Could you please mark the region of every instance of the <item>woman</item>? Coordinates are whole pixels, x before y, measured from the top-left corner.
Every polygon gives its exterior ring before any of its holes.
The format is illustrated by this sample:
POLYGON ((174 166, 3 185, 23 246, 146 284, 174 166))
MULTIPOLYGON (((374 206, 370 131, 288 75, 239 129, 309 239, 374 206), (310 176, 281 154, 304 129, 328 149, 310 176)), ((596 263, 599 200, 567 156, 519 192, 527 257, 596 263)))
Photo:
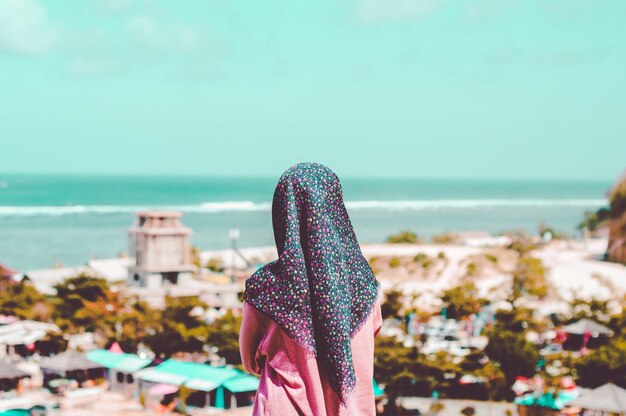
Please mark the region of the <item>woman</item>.
POLYGON ((351 415, 375 415, 375 407, 372 384, 374 340, 382 322, 378 297, 379 284, 362 254, 343 202, 342 190, 337 176, 325 166, 314 163, 301 163, 290 168, 280 178, 274 194, 272 213, 275 240, 279 256, 277 260, 266 265, 249 278, 246 283, 240 345, 243 366, 249 371, 260 375, 260 384, 255 399, 253 414, 279 416, 303 415, 320 416, 351 415))

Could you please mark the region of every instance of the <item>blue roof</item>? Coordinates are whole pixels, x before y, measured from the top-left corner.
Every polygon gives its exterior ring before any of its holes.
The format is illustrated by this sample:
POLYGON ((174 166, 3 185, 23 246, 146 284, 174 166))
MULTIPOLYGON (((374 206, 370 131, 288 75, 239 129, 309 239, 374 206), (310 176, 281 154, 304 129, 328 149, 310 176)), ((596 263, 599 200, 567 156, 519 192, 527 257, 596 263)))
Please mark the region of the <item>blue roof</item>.
POLYGON ((184 385, 189 388, 197 390, 210 391, 220 386, 234 393, 249 391, 255 391, 258 387, 258 379, 251 375, 242 372, 234 368, 226 367, 216 367, 206 364, 187 362, 170 359, 155 367, 141 371, 137 376, 141 379, 148 381, 162 382, 179 385, 184 385))
POLYGON ((134 354, 122 353, 116 353, 101 349, 91 351, 87 354, 87 358, 91 361, 101 365, 107 368, 113 369, 127 373, 131 373, 147 366, 153 361, 149 359, 144 359, 134 354))

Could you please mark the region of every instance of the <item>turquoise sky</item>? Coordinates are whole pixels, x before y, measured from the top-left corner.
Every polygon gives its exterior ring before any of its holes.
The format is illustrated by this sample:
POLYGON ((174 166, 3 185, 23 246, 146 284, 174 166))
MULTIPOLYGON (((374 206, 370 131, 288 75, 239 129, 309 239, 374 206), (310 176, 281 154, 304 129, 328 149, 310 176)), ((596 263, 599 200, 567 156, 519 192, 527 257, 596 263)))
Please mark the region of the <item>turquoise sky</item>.
POLYGON ((626 169, 626 0, 377 0, 255 1, 0 0, 0 137, 3 172, 110 173, 233 175, 275 175, 294 163, 306 160, 324 162, 344 176, 614 179, 626 169))

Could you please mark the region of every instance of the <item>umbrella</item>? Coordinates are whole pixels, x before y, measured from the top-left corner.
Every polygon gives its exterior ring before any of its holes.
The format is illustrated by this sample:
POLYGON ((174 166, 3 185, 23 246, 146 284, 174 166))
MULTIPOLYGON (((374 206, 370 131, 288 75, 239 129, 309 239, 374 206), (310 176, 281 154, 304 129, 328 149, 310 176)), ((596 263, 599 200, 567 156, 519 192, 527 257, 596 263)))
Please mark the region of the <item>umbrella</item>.
POLYGON ((94 363, 87 358, 86 354, 76 351, 66 351, 53 357, 43 360, 41 364, 41 369, 56 373, 63 374, 71 371, 95 369, 98 368, 105 368, 100 364, 94 363))
POLYGON ((17 379, 22 378, 29 377, 31 376, 27 373, 4 362, 0 362, 0 379, 17 379))
POLYGON ((595 389, 568 403, 567 405, 579 407, 590 410, 600 411, 610 413, 626 413, 626 389, 621 388, 612 383, 608 383, 595 389))
POLYGON ((567 325, 562 328, 563 332, 570 334, 580 335, 591 334, 599 334, 611 336, 614 333, 611 329, 601 324, 589 319, 584 318, 574 323, 567 325))
POLYGON ((168 384, 162 383, 155 385, 149 389, 148 394, 152 396, 163 396, 169 394, 175 393, 179 388, 176 386, 168 384))

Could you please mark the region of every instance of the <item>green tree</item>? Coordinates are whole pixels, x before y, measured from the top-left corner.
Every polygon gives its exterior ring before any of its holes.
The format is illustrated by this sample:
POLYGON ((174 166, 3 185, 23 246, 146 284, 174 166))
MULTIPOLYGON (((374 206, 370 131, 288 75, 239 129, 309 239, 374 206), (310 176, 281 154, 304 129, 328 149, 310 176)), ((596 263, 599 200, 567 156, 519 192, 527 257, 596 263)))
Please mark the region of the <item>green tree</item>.
POLYGON ((385 390, 388 400, 388 404, 385 410, 385 414, 398 414, 396 401, 398 397, 406 395, 429 394, 436 383, 434 375, 424 359, 415 347, 410 348, 405 346, 392 337, 386 337, 378 336, 376 340, 376 348, 374 358, 374 376, 377 381, 385 385, 385 390))
POLYGON ((460 286, 458 286, 445 290, 441 298, 446 308, 448 318, 457 319, 461 319, 479 311, 484 300, 478 296, 478 290, 474 283, 468 282, 460 286))
POLYGON ((216 347, 219 355, 225 359, 227 363, 239 366, 241 365, 241 358, 239 348, 239 333, 241 325, 241 317, 229 311, 222 317, 213 322, 208 328, 207 343, 212 346, 216 347))
POLYGON ((401 313, 403 306, 403 299, 404 297, 403 292, 395 289, 385 292, 385 299, 381 306, 381 311, 383 319, 392 318, 402 318, 401 313))
POLYGON ((577 229, 580 231, 586 229, 591 232, 595 231, 606 223, 610 216, 610 209, 603 207, 594 212, 587 211, 583 220, 578 224, 577 229))
POLYGON ((409 231, 402 231, 392 235, 387 238, 387 243, 398 244, 403 243, 407 243, 414 244, 419 242, 417 235, 413 232, 409 231))
POLYGON ((107 345, 115 340, 120 343, 124 350, 135 351, 141 343, 146 343, 149 337, 157 332, 161 325, 161 321, 162 311, 152 309, 146 302, 135 299, 129 299, 125 307, 118 311, 116 327, 116 332, 113 337, 107 340, 107 345))
POLYGON ((621 313, 611 316, 608 326, 614 331, 616 337, 621 337, 626 339, 626 295, 621 300, 620 305, 621 313))
POLYGON ((517 252, 521 258, 522 257, 525 256, 538 247, 533 240, 523 232, 515 232, 510 234, 512 241, 508 248, 517 252))
POLYGON ((195 307, 207 308, 205 304, 196 297, 165 297, 165 309, 161 311, 155 311, 158 319, 152 321, 153 325, 143 342, 159 357, 166 358, 177 352, 201 352, 207 340, 208 332, 208 327, 201 319, 191 313, 195 307))
POLYGON ((595 388, 606 383, 612 382, 626 389, 626 339, 618 339, 589 353, 574 363, 578 378, 578 384, 585 387, 595 388))
POLYGON ((53 318, 56 324, 66 333, 76 333, 86 331, 97 332, 107 338, 111 337, 114 332, 117 319, 117 311, 122 305, 122 300, 119 293, 110 291, 106 280, 83 274, 70 278, 55 286, 57 294, 53 302, 54 307, 53 318))
POLYGON ((505 329, 513 332, 520 333, 530 328, 537 328, 541 325, 533 319, 534 312, 532 309, 521 307, 514 307, 509 310, 498 310, 495 317, 500 326, 505 329))
POLYGON ((473 352, 466 356, 460 365, 460 369, 463 374, 468 374, 481 379, 485 380, 483 384, 485 389, 485 398, 490 401, 496 399, 506 398, 506 378, 498 363, 490 360, 482 351, 473 352))
POLYGON ((40 293, 28 282, 23 282, 16 284, 8 285, 5 291, 0 292, 0 314, 9 315, 13 315, 23 319, 29 319, 47 321, 52 311, 53 305, 49 302, 45 296, 40 293))
POLYGON ((547 297, 549 286, 546 276, 546 270, 541 260, 533 257, 523 256, 518 262, 515 270, 513 274, 513 292, 515 299, 526 294, 533 295, 542 298, 547 297))
POLYGON ((523 334, 515 333, 499 327, 494 327, 487 333, 489 341, 485 351, 490 360, 497 362, 505 377, 507 387, 512 386, 517 376, 532 377, 535 372, 535 368, 539 358, 538 352, 534 345, 528 342, 523 334))
POLYGON ((610 301, 593 299, 589 300, 576 297, 570 303, 571 317, 571 321, 574 322, 584 318, 590 319, 601 322, 606 323, 610 320, 610 301))

